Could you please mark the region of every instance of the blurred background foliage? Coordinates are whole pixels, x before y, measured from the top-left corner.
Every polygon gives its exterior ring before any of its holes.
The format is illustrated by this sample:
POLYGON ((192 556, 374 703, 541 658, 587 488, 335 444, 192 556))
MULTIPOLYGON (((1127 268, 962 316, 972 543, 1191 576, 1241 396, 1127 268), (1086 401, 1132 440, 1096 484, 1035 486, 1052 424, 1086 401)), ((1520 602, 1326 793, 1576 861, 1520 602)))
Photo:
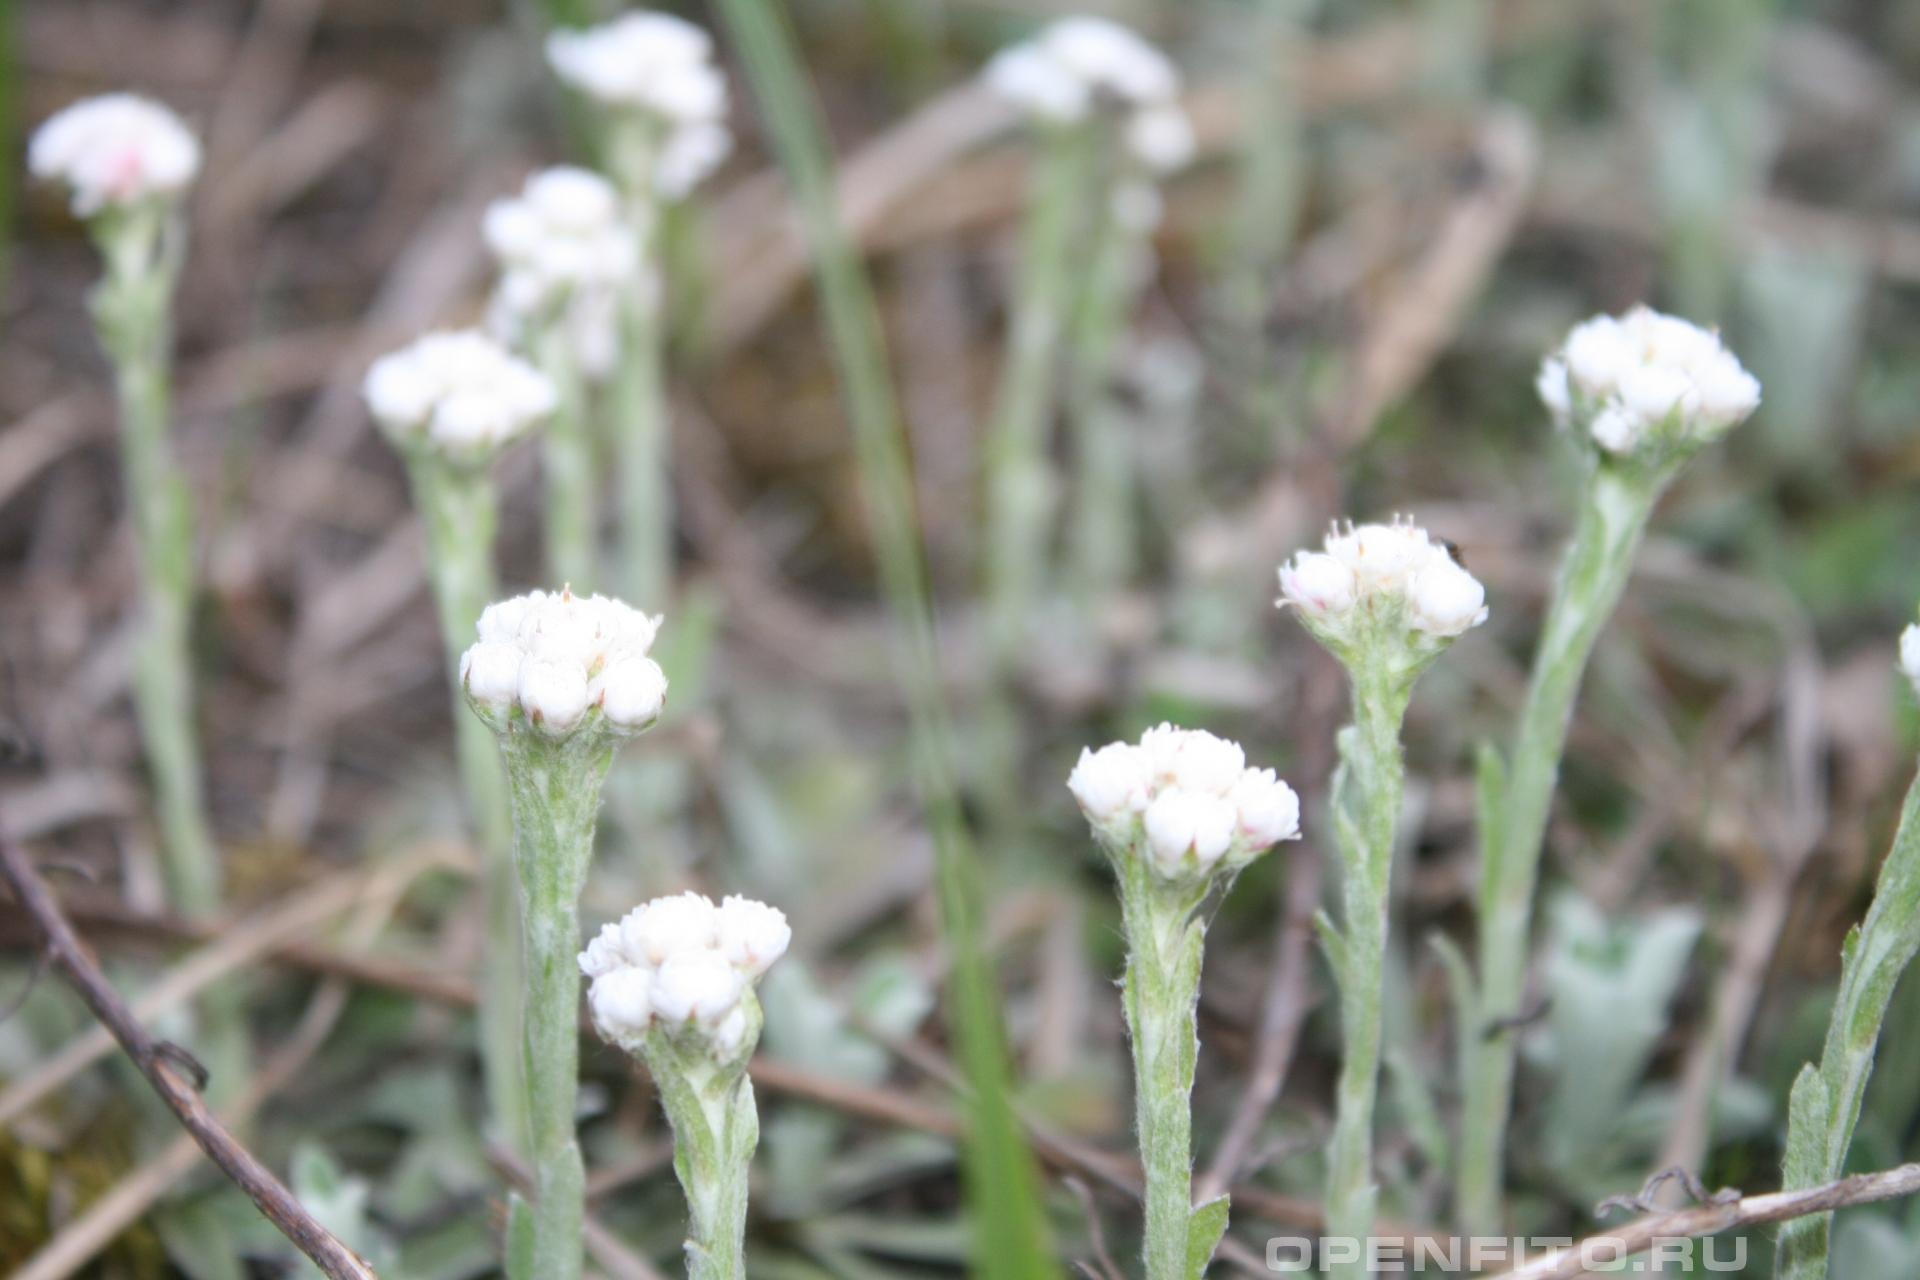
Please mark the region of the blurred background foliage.
MULTIPOLYGON (((1381 1178, 1397 1224, 1442 1226, 1456 1087, 1443 938, 1463 938, 1471 905, 1471 751, 1508 724, 1568 515, 1570 466, 1532 395, 1534 365, 1576 319, 1646 301, 1720 328, 1767 388, 1759 417, 1693 465, 1663 506, 1638 576, 1589 673, 1556 816, 1510 1178, 1516 1227, 1579 1234, 1595 1201, 1679 1162, 1714 1186, 1773 1187, 1787 1083, 1820 1043, 1843 931, 1863 910, 1920 731, 1892 675, 1892 642, 1920 583, 1920 6, 1887 0, 1167 0, 1095 5, 1172 49, 1189 77, 1202 161, 1171 184, 1155 264, 1106 396, 1126 435, 1138 573, 1125 591, 1088 604, 1057 578, 1006 697, 990 689, 974 616, 982 423, 999 359, 1027 151, 964 87, 988 53, 1064 8, 967 0, 789 0, 875 291, 907 440, 985 946, 1002 996, 1021 1108, 1048 1159, 1046 1211, 1067 1258, 1129 1257, 1134 1211, 1056 1143, 1128 1151, 1117 906, 1062 783, 1076 751, 1166 717, 1240 738, 1308 797, 1308 839, 1253 868, 1223 907, 1209 952, 1195 1120, 1204 1169, 1289 1013, 1305 1021, 1278 1098, 1242 1139, 1233 1269, 1317 1190, 1336 1039, 1324 973, 1289 938, 1312 900, 1316 821, 1345 695, 1337 669, 1271 607, 1274 565, 1336 516, 1417 512, 1487 581, 1494 617, 1424 682, 1408 723, 1414 837, 1401 865, 1381 1178)), ((479 1087, 460 993, 481 937, 461 856, 439 652, 399 466, 366 425, 354 391, 367 359, 427 326, 476 318, 486 285, 477 214, 529 169, 569 155, 569 132, 536 56, 541 24, 594 16, 598 0, 503 6, 481 0, 19 0, 6 10, 0 101, 13 116, 0 207, 12 221, 0 363, 1 822, 89 880, 64 885, 125 986, 142 987, 209 940, 161 916, 125 683, 131 573, 102 367, 82 306, 92 253, 52 193, 17 187, 23 129, 81 93, 131 85, 183 109, 209 141, 181 317, 179 440, 195 477, 205 551, 200 664, 215 808, 243 911, 262 912, 379 867, 414 869, 301 932, 301 951, 227 953, 264 1047, 298 1050, 252 1121, 251 1139, 333 1226, 398 1278, 477 1276, 492 1257, 500 1176, 474 1129, 479 1087)), ((966 1271, 933 844, 914 779, 876 563, 903 552, 861 498, 862 466, 769 143, 742 88, 743 153, 672 233, 682 592, 670 610, 676 705, 613 797, 587 913, 597 921, 674 886, 751 890, 795 917, 795 957, 769 980, 765 1133, 752 1233, 755 1277, 938 1275, 966 1271)), ((196 1169, 128 1072, 103 1062, 0 1128, 0 1268, 15 1269, 121 1190, 175 1166, 87 1266, 98 1276, 285 1274, 288 1253, 236 1195, 196 1169)), ((648 1092, 596 1045, 583 1118, 609 1275, 675 1269, 679 1207, 648 1092)), ((0 1026, 0 1089, 20 1084, 83 1027, 62 991, 42 982, 0 1026)), ((1894 1205, 1843 1216, 1835 1275, 1912 1275, 1920 1218, 1894 1205)), ((1880 1072, 1854 1150, 1863 1169, 1914 1157, 1920 1074, 1880 1072)), ((505 582, 540 577, 537 468, 525 454, 506 463, 505 582)), ((1882 1062, 1920 1053, 1920 992, 1906 984, 1882 1062)), ((11 949, 0 999, 29 987, 31 965, 11 949)))

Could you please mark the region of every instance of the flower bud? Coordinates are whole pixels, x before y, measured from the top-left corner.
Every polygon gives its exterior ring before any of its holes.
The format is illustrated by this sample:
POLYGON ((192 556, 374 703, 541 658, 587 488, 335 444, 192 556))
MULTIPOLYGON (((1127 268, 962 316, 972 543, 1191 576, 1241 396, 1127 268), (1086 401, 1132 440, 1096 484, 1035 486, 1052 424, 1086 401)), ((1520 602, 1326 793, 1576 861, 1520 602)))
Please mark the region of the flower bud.
POLYGON ((664 1022, 675 1026, 696 1025, 710 1030, 719 1026, 735 1009, 747 985, 744 975, 717 950, 677 951, 667 957, 656 972, 652 988, 652 1003, 655 1014, 664 1022))
POLYGON ((540 658, 530 658, 521 664, 517 700, 534 725, 551 736, 563 736, 579 724, 589 706, 587 680, 578 663, 540 658))
POLYGON ((1903 673, 1920 693, 1920 624, 1910 624, 1902 632, 1899 644, 1899 664, 1903 673))
POLYGON ((1323 552, 1301 551, 1278 571, 1283 604, 1289 604, 1318 615, 1343 613, 1353 606, 1359 590, 1358 581, 1352 569, 1335 556, 1323 552))
POLYGON ((1414 577, 1409 588, 1410 618, 1416 627, 1432 635, 1448 638, 1456 637, 1482 622, 1487 615, 1484 587, 1477 579, 1445 555, 1431 559, 1414 577))
POLYGON ((596 678, 595 698, 609 722, 622 728, 636 730, 647 728, 657 721, 664 708, 668 683, 662 668, 650 658, 633 658, 609 667, 596 678))
POLYGON ((638 962, 658 967, 670 956, 679 952, 715 948, 719 940, 718 914, 713 904, 702 895, 689 892, 653 900, 632 912, 620 924, 620 934, 625 951, 638 962))
POLYGON ((1186 791, 1176 787, 1160 792, 1148 806, 1145 816, 1145 830, 1149 851, 1162 874, 1179 875, 1189 858, 1202 870, 1213 866, 1228 851, 1238 819, 1233 806, 1220 796, 1186 791))
POLYGON ((1068 780, 1068 786, 1086 816, 1096 824, 1105 824, 1142 812, 1147 804, 1152 783, 1150 762, 1140 749, 1123 743, 1111 743, 1095 751, 1084 749, 1068 780))
POLYGON ((738 895, 730 895, 724 899, 717 913, 717 934, 719 951, 749 979, 758 978, 786 953, 793 934, 784 913, 773 907, 738 895))
POLYGON ((653 1002, 654 974, 647 969, 634 967, 614 968, 595 977, 589 989, 588 1003, 596 1027, 604 1037, 616 1043, 627 1044, 643 1036, 651 1025, 655 1010, 653 1002))
POLYGON ((1241 776, 1227 796, 1236 813, 1238 833, 1249 849, 1262 850, 1278 842, 1299 838, 1300 805, 1296 793, 1271 770, 1250 770, 1241 776))

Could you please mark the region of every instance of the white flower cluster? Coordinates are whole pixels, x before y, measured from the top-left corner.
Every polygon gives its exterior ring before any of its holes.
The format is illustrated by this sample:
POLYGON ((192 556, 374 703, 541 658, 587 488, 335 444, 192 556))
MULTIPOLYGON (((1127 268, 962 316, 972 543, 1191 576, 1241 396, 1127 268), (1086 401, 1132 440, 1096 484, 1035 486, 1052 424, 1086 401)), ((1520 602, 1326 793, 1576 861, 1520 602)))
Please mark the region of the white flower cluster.
POLYGON ((1282 607, 1292 605, 1311 621, 1337 623, 1361 610, 1403 609, 1406 625, 1435 638, 1454 638, 1484 621, 1487 616, 1484 586, 1455 560, 1449 549, 1411 521, 1397 517, 1390 524, 1337 525, 1327 534, 1323 551, 1302 551, 1278 570, 1282 607))
POLYGON ((531 175, 518 196, 495 201, 487 208, 483 224, 484 237, 502 270, 490 313, 490 326, 502 340, 520 346, 540 324, 559 323, 583 372, 596 380, 611 372, 619 349, 618 316, 621 291, 644 287, 635 234, 622 218, 619 197, 612 184, 593 172, 572 166, 558 166, 531 175))
POLYGON ((1899 644, 1899 667, 1920 696, 1920 624, 1909 624, 1901 634, 1899 644))
POLYGON ((1099 17, 1073 16, 1056 21, 1030 40, 1004 49, 988 62, 983 79, 990 89, 1037 120, 1057 124, 1080 122, 1105 106, 1124 112, 1124 139, 1129 153, 1151 173, 1168 173, 1190 162, 1195 144, 1190 121, 1179 103, 1180 78, 1169 58, 1126 27, 1099 17))
POLYGON ((1613 454, 1630 454, 1651 438, 1665 438, 1672 422, 1683 442, 1706 443, 1748 418, 1760 403, 1761 386, 1713 332, 1642 306, 1620 317, 1599 315, 1573 328, 1560 350, 1545 359, 1535 386, 1557 422, 1582 422, 1600 447, 1613 454))
POLYGON ((374 418, 396 443, 425 442, 458 457, 483 459, 532 428, 555 409, 555 390, 545 376, 478 330, 433 332, 374 362, 363 381, 363 395, 374 418))
POLYGON ((664 130, 653 158, 653 182, 658 193, 670 199, 682 198, 717 168, 732 151, 732 137, 725 123, 729 97, 725 79, 713 60, 713 41, 703 29, 669 14, 632 11, 603 25, 580 30, 555 30, 547 40, 548 61, 562 81, 610 109, 640 113, 664 130))
POLYGON ((74 214, 87 218, 109 206, 128 206, 150 199, 176 199, 196 177, 202 160, 198 140, 174 112, 157 102, 129 93, 112 93, 82 100, 57 112, 36 130, 29 146, 29 169, 39 179, 63 181, 70 189, 74 214))
POLYGON ((616 600, 597 595, 582 598, 565 589, 557 594, 538 591, 487 606, 477 623, 478 640, 463 655, 459 667, 463 687, 474 708, 498 728, 510 728, 517 710, 527 724, 548 737, 564 737, 577 729, 596 711, 599 722, 616 734, 632 734, 653 725, 664 708, 668 682, 660 666, 648 656, 661 621, 616 600))
POLYGON ((1154 870, 1169 879, 1208 874, 1221 863, 1236 869, 1278 842, 1298 838, 1300 809, 1297 794, 1271 770, 1247 768, 1242 746, 1202 730, 1189 730, 1163 724, 1144 733, 1137 745, 1118 742, 1083 752, 1067 784, 1095 830, 1114 848, 1143 848, 1154 870))
POLYGON ((718 906, 701 894, 687 893, 653 900, 603 928, 578 958, 582 971, 591 981, 587 1001, 601 1036, 631 1053, 638 1053, 648 1032, 655 1028, 696 1034, 726 1057, 738 1053, 752 1028, 744 1000, 752 986, 788 949, 792 932, 781 910, 740 896, 727 896, 718 906))

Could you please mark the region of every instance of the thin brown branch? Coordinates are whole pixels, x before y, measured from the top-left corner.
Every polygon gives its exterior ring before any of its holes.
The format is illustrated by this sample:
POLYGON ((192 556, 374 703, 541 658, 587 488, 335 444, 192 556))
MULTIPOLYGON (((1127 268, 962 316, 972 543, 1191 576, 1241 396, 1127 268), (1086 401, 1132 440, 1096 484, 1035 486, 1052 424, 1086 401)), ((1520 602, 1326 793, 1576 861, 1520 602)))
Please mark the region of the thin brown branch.
POLYGON ((107 1028, 206 1155, 252 1199, 261 1212, 332 1280, 377 1280, 376 1273, 311 1215, 284 1184, 254 1156, 215 1117, 178 1062, 175 1048, 154 1040, 129 1011, 63 915, 53 895, 21 847, 0 840, 0 871, 40 931, 50 962, 107 1028))
POLYGON ((1710 1204, 1646 1216, 1492 1278, 1496 1280, 1572 1280, 1588 1273, 1581 1261, 1630 1257, 1649 1250, 1657 1241, 1702 1237, 1828 1212, 1849 1206, 1892 1200, 1920 1193, 1920 1162, 1884 1171, 1854 1176, 1812 1188, 1743 1197, 1725 1204, 1710 1204), (1604 1249, 1589 1247, 1604 1240, 1604 1249))

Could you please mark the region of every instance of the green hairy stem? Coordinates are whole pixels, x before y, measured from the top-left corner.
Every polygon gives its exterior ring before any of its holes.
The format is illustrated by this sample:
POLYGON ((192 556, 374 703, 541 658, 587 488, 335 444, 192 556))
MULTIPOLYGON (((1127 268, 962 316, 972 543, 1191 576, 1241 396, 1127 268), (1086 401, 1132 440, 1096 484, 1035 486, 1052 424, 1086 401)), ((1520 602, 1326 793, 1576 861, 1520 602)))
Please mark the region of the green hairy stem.
MULTIPOLYGON (((1377 1194, 1371 1167, 1373 1128, 1381 1056, 1384 960, 1389 926, 1392 863, 1405 781, 1399 734, 1414 680, 1410 674, 1383 669, 1385 662, 1360 662, 1353 665, 1353 723, 1339 734, 1340 765, 1334 782, 1332 807, 1343 870, 1344 921, 1338 934, 1322 923, 1339 986, 1343 1048, 1334 1131, 1329 1146, 1326 1203, 1329 1236, 1366 1240, 1374 1220, 1377 1194)), ((1363 1277, 1363 1262, 1337 1270, 1340 1276, 1363 1277)))
POLYGON ((428 574, 437 609, 454 706, 456 761, 482 867, 482 893, 488 943, 483 949, 479 1015, 483 1068, 490 1115, 497 1136, 516 1152, 525 1148, 526 1112, 520 1069, 519 1016, 521 972, 517 924, 511 817, 492 731, 466 708, 460 685, 460 658, 475 635, 475 622, 497 593, 492 558, 496 521, 496 494, 483 465, 454 462, 424 444, 406 453, 414 501, 424 521, 428 574))
MULTIPOLYGON (((1850 933, 1843 948, 1843 972, 1819 1066, 1804 1066, 1791 1091, 1782 1189, 1798 1190, 1840 1178, 1871 1074, 1882 1026, 1899 979, 1920 951, 1920 780, 1910 786, 1891 849, 1881 869, 1875 894, 1864 921, 1850 933)), ((1790 1221, 1780 1231, 1775 1274, 1783 1280, 1822 1280, 1827 1275, 1832 1213, 1828 1212, 1790 1221)))
POLYGON ((1052 478, 1046 455, 1047 427, 1053 404, 1057 355, 1068 324, 1077 273, 1073 239, 1092 174, 1093 149, 1086 130, 1055 129, 1043 138, 1022 238, 1018 290, 985 456, 988 507, 985 588, 989 637, 995 654, 1003 661, 1016 652, 1043 587, 1052 478))
POLYGON ((1225 1226, 1225 1202, 1222 1198, 1200 1212, 1219 1224, 1206 1236, 1192 1205, 1191 1101, 1197 1058, 1197 1011, 1206 925, 1198 914, 1209 886, 1170 883, 1156 878, 1143 851, 1117 851, 1110 859, 1119 880, 1129 950, 1122 999, 1131 1039, 1136 1093, 1136 1124, 1145 1179, 1144 1256, 1148 1280, 1189 1280, 1203 1268, 1225 1226))
MULTIPOLYGON (((754 1092, 745 1068, 755 1035, 748 1035, 745 1049, 733 1061, 717 1062, 711 1049, 695 1036, 681 1042, 662 1029, 648 1035, 645 1057, 674 1135, 674 1169, 688 1202, 689 1230, 685 1246, 688 1280, 745 1280, 744 1249, 750 1163, 758 1142, 759 1131, 754 1092)), ((749 1016, 756 1027, 760 1019, 756 1008, 749 1016)))
POLYGON ((1111 386, 1139 289, 1142 259, 1151 251, 1142 232, 1117 213, 1110 193, 1098 215, 1097 232, 1083 290, 1074 316, 1069 394, 1075 458, 1075 480, 1069 542, 1074 591, 1084 607, 1094 607, 1124 585, 1134 569, 1136 540, 1132 508, 1133 451, 1111 386))
MULTIPOLYGON (((171 306, 184 252, 183 231, 175 216, 152 208, 102 212, 92 226, 107 268, 91 299, 97 331, 113 365, 121 429, 123 475, 135 536, 143 618, 132 656, 131 685, 141 739, 152 782, 160 835, 161 869, 171 906, 187 918, 210 918, 221 909, 223 873, 206 806, 202 756, 195 723, 192 645, 194 546, 190 495, 170 443, 171 306)), ((202 997, 203 1039, 195 1046, 210 1071, 211 1097, 229 1097, 245 1076, 248 1053, 242 996, 233 984, 220 984, 202 997)))
POLYGON ((1577 691, 1598 634, 1616 606, 1629 577, 1633 559, 1654 504, 1672 468, 1643 471, 1603 462, 1589 474, 1573 539, 1553 592, 1496 812, 1481 814, 1482 859, 1478 892, 1478 996, 1472 1018, 1459 1032, 1466 1039, 1463 1112, 1456 1206, 1461 1226, 1474 1235, 1500 1231, 1504 1141, 1511 1103, 1517 1045, 1514 1035, 1484 1036, 1483 1029, 1518 1012, 1523 996, 1533 904, 1547 821, 1577 691))
POLYGON ((596 560, 596 474, 586 383, 562 318, 556 317, 547 322, 536 343, 540 367, 556 390, 557 404, 545 427, 542 444, 546 494, 546 548, 550 582, 588 590, 600 589, 596 560))
POLYGON ((608 162, 612 179, 622 191, 642 279, 625 291, 620 304, 621 345, 610 389, 620 489, 620 579, 627 599, 642 608, 660 608, 666 603, 672 580, 672 497, 668 479, 669 423, 665 369, 665 329, 657 287, 647 278, 657 269, 659 225, 663 212, 653 187, 660 126, 648 121, 627 119, 612 131, 608 162))
POLYGON ((613 744, 595 733, 551 742, 524 728, 501 737, 512 807, 526 965, 523 1046, 534 1198, 529 1248, 510 1250, 510 1280, 577 1280, 581 1273, 584 1214, 584 1171, 576 1134, 580 986, 578 905, 590 861, 602 786, 612 761, 613 744))
POLYGON ((190 497, 169 443, 171 322, 170 309, 183 251, 180 228, 174 219, 154 209, 100 214, 95 227, 107 270, 93 297, 93 312, 100 338, 113 363, 120 418, 124 477, 134 527, 144 615, 133 663, 133 691, 162 834, 162 868, 172 905, 183 914, 202 918, 218 911, 221 899, 221 870, 205 807, 202 764, 193 715, 191 624, 194 555, 190 497))

